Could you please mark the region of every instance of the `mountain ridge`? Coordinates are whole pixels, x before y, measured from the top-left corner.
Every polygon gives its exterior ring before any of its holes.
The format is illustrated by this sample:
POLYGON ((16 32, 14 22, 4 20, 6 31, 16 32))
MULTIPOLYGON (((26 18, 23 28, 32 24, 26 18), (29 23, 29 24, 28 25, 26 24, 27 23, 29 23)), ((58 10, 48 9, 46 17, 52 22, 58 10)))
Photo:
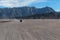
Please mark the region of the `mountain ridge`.
MULTIPOLYGON (((38 14, 39 16, 39 19, 40 19, 41 14, 42 16, 47 16, 49 18, 47 14, 50 14, 53 13, 51 14, 56 15, 57 12, 50 7, 39 8, 33 7, 15 7, 13 8, 0 8, 0 19, 6 19, 6 18, 10 19, 15 18, 13 19, 17 18, 15 19, 22 19, 20 18, 24 19, 22 18, 27 19, 28 18, 29 19, 34 17, 32 16, 36 17, 38 14), (28 17, 29 16, 31 17, 28 17)), ((54 17, 58 18, 55 16, 54 16, 54 17)), ((36 18, 34 19, 37 19, 38 17, 36 18)), ((47 17, 45 17, 45 18, 46 18, 47 17)), ((52 17, 51 16, 51 18, 52 18, 52 17)))

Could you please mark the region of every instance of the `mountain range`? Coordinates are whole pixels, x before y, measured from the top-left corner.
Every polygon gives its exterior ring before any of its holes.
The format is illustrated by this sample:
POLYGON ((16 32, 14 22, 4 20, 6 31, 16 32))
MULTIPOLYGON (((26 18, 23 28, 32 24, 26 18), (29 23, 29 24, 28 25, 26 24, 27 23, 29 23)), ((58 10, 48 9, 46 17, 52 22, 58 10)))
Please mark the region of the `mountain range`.
POLYGON ((50 7, 39 8, 33 7, 15 7, 13 8, 0 8, 0 19, 59 19, 60 17, 60 12, 56 12, 55 10, 50 7))

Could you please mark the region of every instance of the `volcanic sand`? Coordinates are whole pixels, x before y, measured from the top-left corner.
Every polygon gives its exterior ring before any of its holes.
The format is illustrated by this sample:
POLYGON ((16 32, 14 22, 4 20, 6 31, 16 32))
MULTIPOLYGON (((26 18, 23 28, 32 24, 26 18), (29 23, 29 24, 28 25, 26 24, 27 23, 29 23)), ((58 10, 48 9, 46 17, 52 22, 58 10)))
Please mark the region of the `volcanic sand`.
POLYGON ((0 25, 0 40, 60 40, 60 19, 24 19, 23 22, 15 21, 5 22, 1 22, 0 25))

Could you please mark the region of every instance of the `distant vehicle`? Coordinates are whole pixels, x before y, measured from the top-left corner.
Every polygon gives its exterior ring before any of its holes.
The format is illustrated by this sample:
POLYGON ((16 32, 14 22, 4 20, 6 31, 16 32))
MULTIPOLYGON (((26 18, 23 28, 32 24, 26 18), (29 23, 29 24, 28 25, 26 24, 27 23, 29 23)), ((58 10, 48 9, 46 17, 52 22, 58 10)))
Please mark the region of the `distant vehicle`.
POLYGON ((20 19, 20 22, 22 22, 22 19, 20 19))

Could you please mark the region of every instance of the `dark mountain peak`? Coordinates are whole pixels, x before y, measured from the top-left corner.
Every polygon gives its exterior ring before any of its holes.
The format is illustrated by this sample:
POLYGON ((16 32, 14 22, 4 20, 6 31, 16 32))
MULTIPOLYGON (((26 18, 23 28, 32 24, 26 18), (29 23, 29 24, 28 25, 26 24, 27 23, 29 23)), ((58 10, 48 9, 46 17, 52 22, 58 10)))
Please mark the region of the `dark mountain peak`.
POLYGON ((46 8, 52 8, 48 6, 45 6, 47 7, 43 7, 46 8))
POLYGON ((47 13, 51 13, 51 12, 55 13, 55 9, 54 11, 51 7, 44 7, 42 8, 36 8, 38 13, 40 14, 47 13))
POLYGON ((47 6, 41 9, 43 9, 43 10, 48 12, 51 13, 49 12, 54 12, 56 11, 52 8, 47 6))

